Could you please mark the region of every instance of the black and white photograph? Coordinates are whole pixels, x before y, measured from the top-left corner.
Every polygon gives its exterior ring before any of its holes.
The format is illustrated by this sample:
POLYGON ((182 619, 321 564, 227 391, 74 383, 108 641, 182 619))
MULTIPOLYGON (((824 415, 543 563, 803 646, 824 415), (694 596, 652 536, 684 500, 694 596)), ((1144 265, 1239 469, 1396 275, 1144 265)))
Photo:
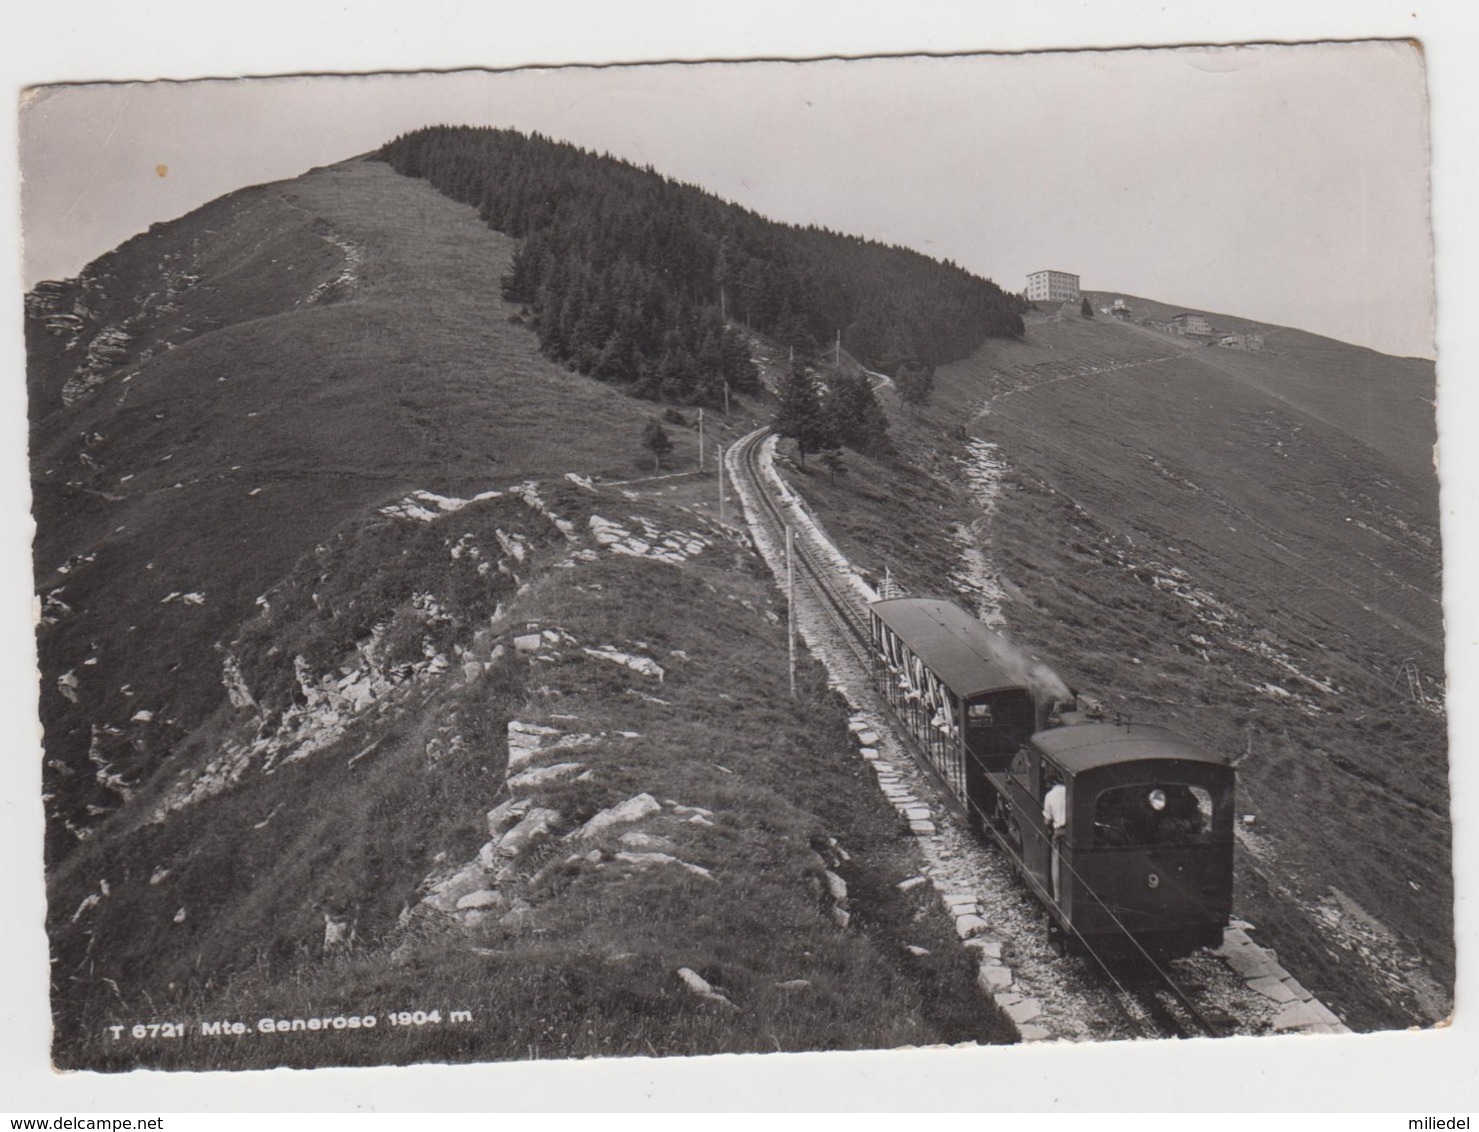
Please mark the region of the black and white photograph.
POLYGON ((1457 968, 1427 64, 1418 42, 1378 39, 1142 48, 56 83, 22 91, 18 119, 34 644, 40 793, 51 1064, 101 1075, 972 1048, 984 1067, 1022 1047, 1341 1043, 1453 1025, 1457 968))

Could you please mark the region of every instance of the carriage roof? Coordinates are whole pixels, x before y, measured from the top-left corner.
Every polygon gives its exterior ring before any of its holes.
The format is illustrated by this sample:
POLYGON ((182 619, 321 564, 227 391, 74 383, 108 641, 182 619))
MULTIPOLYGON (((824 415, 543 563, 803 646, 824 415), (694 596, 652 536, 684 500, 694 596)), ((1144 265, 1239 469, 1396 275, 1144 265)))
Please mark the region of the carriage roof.
POLYGON ((969 613, 949 601, 920 598, 894 598, 871 603, 870 609, 875 617, 894 632, 941 682, 962 700, 986 693, 1026 687, 1023 675, 1001 660, 1002 639, 969 613))
POLYGON ((1180 761, 1227 767, 1227 760, 1164 728, 1140 724, 1126 725, 1107 723, 1071 725, 1037 733, 1032 738, 1031 743, 1071 775, 1112 765, 1135 762, 1180 761))

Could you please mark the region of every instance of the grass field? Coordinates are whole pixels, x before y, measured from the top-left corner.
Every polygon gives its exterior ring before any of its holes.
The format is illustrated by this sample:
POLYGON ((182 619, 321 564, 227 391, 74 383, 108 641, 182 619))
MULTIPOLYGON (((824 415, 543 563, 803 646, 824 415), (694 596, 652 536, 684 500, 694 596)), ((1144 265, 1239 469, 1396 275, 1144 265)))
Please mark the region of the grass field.
POLYGON ((1453 934, 1436 480, 1432 472, 1432 364, 1391 358, 1294 331, 1271 332, 1261 355, 1201 347, 1151 330, 1074 317, 1033 321, 1022 343, 991 343, 970 360, 941 370, 935 400, 921 416, 894 413, 909 468, 874 466, 835 483, 815 474, 801 479, 835 535, 871 571, 890 569, 916 593, 958 592, 963 532, 976 531, 1002 586, 1006 629, 1080 688, 1141 720, 1169 725, 1239 759, 1240 809, 1257 817, 1241 840, 1237 906, 1302 979, 1358 1029, 1433 1023, 1451 1006, 1453 934), (965 488, 962 460, 969 436, 990 442, 1004 470, 989 516, 965 488))
POLYGON ((108 267, 108 302, 98 321, 121 323, 125 311, 144 309, 132 348, 137 354, 178 336, 172 321, 189 316, 197 335, 144 361, 126 358, 97 390, 68 410, 59 409, 59 388, 68 371, 56 364, 32 369, 37 585, 79 611, 42 634, 43 670, 78 673, 80 704, 70 705, 50 682, 43 688, 49 755, 74 771, 48 782, 64 818, 81 823, 84 805, 110 806, 114 799, 79 787, 94 724, 124 726, 139 709, 153 711, 152 727, 104 739, 105 755, 127 779, 200 723, 222 692, 213 643, 253 611, 253 602, 341 522, 375 503, 415 488, 472 493, 492 483, 566 472, 617 475, 638 470, 644 406, 543 361, 496 294, 512 245, 464 209, 376 164, 354 162, 289 183, 246 191, 126 247, 108 267), (174 300, 182 309, 157 328, 144 299, 156 283, 146 269, 164 256, 179 256, 201 280, 174 300), (352 280, 309 305, 315 287, 340 277, 347 258, 329 236, 358 250, 352 280), (167 594, 203 591, 204 605, 160 604, 167 594), (57 567, 90 554, 97 557, 60 574, 57 567))
MULTIPOLYGON (((31 371, 38 592, 53 599, 40 632, 49 806, 49 910, 57 1064, 70 1068, 201 1068, 853 1048, 1012 1040, 1012 1027, 975 989, 975 969, 929 888, 897 890, 921 865, 907 830, 855 757, 842 706, 807 662, 795 702, 785 696, 785 636, 773 585, 743 538, 714 525, 690 424, 673 424, 672 478, 654 478, 639 435, 654 408, 547 364, 496 292, 512 246, 465 209, 378 164, 352 162, 233 196, 139 238, 94 267, 81 289, 88 316, 80 344, 33 329, 31 371), (487 812, 505 801, 557 811, 549 833, 499 865, 495 916, 434 909, 436 886, 490 844, 487 812), (581 774, 506 782, 513 721, 575 735, 581 774), (686 535, 676 561, 608 550, 591 518, 686 535), (258 1018, 380 1016, 380 1028, 259 1036, 258 1018), (122 352, 64 400, 91 334, 110 325, 131 335, 122 352), (593 815, 646 793, 661 809, 597 837, 566 842, 593 815), (153 1042, 111 1025, 182 1022, 186 1038, 153 1042), (202 1023, 242 1020, 251 1037, 202 1036, 202 1023), (678 976, 693 970, 733 1006, 697 996, 678 976), (328 921, 354 926, 354 947, 326 947, 328 921), (388 1017, 436 1009, 441 1021, 395 1028, 388 1017), (840 906, 824 868, 847 886, 840 906), (517 642, 548 629, 537 651, 517 642)), ((710 421, 709 441, 741 432, 755 407, 738 405, 732 422, 710 421)))

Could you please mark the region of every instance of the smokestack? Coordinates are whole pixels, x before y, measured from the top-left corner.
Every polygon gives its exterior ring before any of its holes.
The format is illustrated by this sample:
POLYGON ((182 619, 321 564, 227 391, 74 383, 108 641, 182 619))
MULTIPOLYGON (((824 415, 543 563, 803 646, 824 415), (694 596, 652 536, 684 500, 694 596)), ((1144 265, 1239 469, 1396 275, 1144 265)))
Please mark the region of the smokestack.
POLYGON ((1034 699, 1035 713, 1035 732, 1048 729, 1054 706, 1061 704, 1066 705, 1072 702, 1073 696, 1071 691, 1057 674, 1040 662, 1034 662, 1027 672, 1025 682, 1034 699))
POLYGON ((1039 732, 1045 730, 1049 727, 1052 704, 1039 698, 1034 698, 1035 714, 1034 731, 1039 732))

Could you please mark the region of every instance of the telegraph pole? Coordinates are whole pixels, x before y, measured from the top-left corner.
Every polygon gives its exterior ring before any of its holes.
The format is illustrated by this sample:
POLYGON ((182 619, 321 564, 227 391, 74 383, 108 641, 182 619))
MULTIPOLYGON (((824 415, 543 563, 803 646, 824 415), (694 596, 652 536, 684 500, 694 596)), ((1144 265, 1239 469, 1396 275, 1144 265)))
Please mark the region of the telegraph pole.
POLYGON ((702 408, 698 409, 699 458, 700 471, 702 471, 704 464, 704 412, 702 408))
POLYGON ((722 526, 725 522, 725 488, 724 467, 726 450, 722 445, 718 453, 719 520, 722 526))
POLYGON ((789 682, 791 697, 795 698, 796 690, 795 606, 794 601, 793 536, 793 529, 789 524, 786 528, 786 572, 787 582, 788 628, 789 682))

